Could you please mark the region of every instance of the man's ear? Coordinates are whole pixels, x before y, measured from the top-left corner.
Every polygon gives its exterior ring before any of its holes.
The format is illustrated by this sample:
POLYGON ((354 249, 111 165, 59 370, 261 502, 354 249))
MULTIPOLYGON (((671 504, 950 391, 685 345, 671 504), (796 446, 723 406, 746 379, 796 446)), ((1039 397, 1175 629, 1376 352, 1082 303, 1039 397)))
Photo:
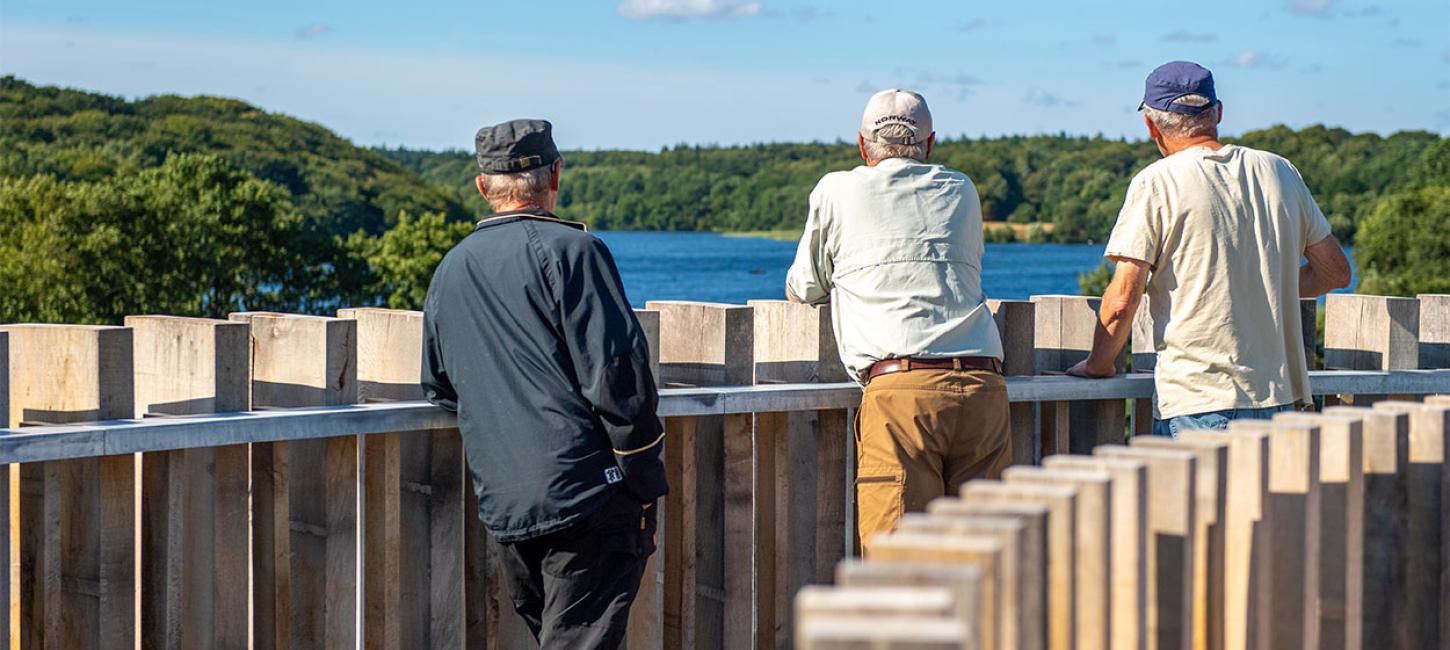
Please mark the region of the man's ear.
POLYGON ((869 161, 865 150, 864 143, 864 136, 858 132, 858 148, 860 156, 863 161, 869 161))
POLYGON ((1146 113, 1143 116, 1143 120, 1147 127, 1150 139, 1156 141, 1161 138, 1161 134, 1156 126, 1146 113))
POLYGON ((929 135, 927 142, 926 154, 925 159, 921 162, 927 162, 930 158, 934 148, 935 138, 935 134, 934 132, 929 135))
POLYGON ((477 189, 481 196, 483 196, 486 201, 488 197, 484 182, 484 176, 481 174, 475 177, 475 184, 477 189))
POLYGON ((1222 101, 1218 102, 1217 111, 1218 115, 1217 116, 1216 124, 1221 124, 1223 120, 1224 116, 1224 106, 1222 101))
POLYGON ((554 162, 551 166, 551 172, 550 189, 555 192, 559 191, 561 184, 561 175, 563 163, 562 158, 554 162))

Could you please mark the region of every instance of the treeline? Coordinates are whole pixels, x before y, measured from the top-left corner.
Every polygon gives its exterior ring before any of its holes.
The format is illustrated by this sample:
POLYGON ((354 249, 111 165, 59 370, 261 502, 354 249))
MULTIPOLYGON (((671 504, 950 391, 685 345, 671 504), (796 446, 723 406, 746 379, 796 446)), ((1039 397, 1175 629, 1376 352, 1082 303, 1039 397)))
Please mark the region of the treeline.
MULTIPOLYGON (((0 77, 0 311, 0 322, 48 321, 114 323, 129 312, 219 316, 231 311, 267 309, 324 313, 341 304, 419 307, 435 264, 488 210, 474 190, 471 153, 360 148, 316 124, 264 111, 231 98, 161 96, 131 100, 0 77)), ((568 152, 560 212, 603 229, 747 231, 800 228, 809 190, 822 174, 858 164, 853 143, 717 147, 677 146, 656 153, 628 151, 568 152)), ((1450 142, 1428 132, 1404 132, 1387 137, 1316 127, 1296 131, 1280 127, 1246 134, 1240 142, 1285 154, 1298 165, 1343 239, 1350 242, 1361 225, 1378 239, 1359 243, 1366 278, 1400 277, 1403 267, 1450 264, 1447 164, 1450 142)), ((1131 174, 1158 157, 1150 143, 1060 135, 943 141, 935 159, 971 174, 981 191, 988 220, 1050 224, 1030 231, 1060 241, 1101 240, 1110 229, 1131 174)), ((1386 291, 1415 291, 1424 281, 1385 281, 1386 291)))
MULTIPOLYGON (((566 178, 560 199, 561 211, 601 229, 750 231, 796 229, 803 223, 809 191, 822 174, 860 164, 855 143, 812 143, 716 147, 678 146, 655 153, 627 151, 566 152, 566 178)), ((1062 242, 1102 241, 1110 230, 1132 175, 1160 156, 1151 142, 1062 135, 944 140, 936 150, 934 160, 968 173, 979 187, 985 219, 1018 223, 1051 222, 1051 239, 1062 242)), ((1284 154, 1298 166, 1343 241, 1352 241, 1356 228, 1384 195, 1408 186, 1427 149, 1442 138, 1430 132, 1401 132, 1385 137, 1317 126, 1296 131, 1282 126, 1248 133, 1231 141, 1284 154)), ((476 210, 486 210, 468 180, 478 172, 468 151, 436 152, 380 148, 381 153, 419 172, 426 181, 458 193, 455 198, 476 210)))

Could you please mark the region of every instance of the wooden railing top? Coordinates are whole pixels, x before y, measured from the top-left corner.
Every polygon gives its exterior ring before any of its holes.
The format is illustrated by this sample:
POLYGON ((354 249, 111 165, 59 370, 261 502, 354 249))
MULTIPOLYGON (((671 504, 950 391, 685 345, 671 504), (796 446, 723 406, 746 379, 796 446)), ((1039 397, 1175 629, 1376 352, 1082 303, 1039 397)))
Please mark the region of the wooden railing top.
MULTIPOLYGON (((456 416, 425 402, 409 401, 309 408, 241 412, 199 416, 112 420, 88 424, 0 429, 0 464, 33 462, 179 449, 334 437, 338 436, 452 428, 457 426, 456 416)), ((853 383, 833 383, 674 388, 661 389, 659 416, 676 417, 855 408, 860 402, 861 389, 853 383)), ((1128 374, 1108 379, 1088 380, 1064 376, 1023 376, 1006 378, 1009 399, 1014 402, 1050 402, 1092 400, 1135 399, 1151 398, 1153 387, 1151 374, 1128 374)), ((1351 394, 1423 395, 1450 392, 1450 369, 1379 371, 1311 371, 1311 388, 1316 395, 1351 394)))

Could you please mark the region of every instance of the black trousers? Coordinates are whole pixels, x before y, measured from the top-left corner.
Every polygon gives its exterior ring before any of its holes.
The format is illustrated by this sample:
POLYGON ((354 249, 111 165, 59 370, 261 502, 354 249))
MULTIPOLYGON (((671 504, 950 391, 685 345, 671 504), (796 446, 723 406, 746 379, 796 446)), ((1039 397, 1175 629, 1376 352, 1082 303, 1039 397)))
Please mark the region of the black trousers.
POLYGON ((566 529, 530 540, 500 544, 502 563, 516 611, 523 618, 543 650, 616 649, 623 645, 630 607, 638 591, 647 558, 655 551, 656 509, 653 503, 643 504, 622 488, 618 488, 601 509, 566 529))

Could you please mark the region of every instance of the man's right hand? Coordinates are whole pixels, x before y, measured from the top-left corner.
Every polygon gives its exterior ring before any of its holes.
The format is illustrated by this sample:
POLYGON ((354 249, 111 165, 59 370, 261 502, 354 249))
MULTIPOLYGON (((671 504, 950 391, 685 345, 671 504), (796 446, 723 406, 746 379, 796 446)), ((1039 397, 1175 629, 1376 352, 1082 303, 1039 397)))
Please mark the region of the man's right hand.
POLYGON ((1095 379, 1108 378, 1113 376, 1117 373, 1115 367, 1111 364, 1104 367, 1098 367, 1091 364, 1091 358, 1079 362, 1067 370, 1066 374, 1077 377, 1095 379))

